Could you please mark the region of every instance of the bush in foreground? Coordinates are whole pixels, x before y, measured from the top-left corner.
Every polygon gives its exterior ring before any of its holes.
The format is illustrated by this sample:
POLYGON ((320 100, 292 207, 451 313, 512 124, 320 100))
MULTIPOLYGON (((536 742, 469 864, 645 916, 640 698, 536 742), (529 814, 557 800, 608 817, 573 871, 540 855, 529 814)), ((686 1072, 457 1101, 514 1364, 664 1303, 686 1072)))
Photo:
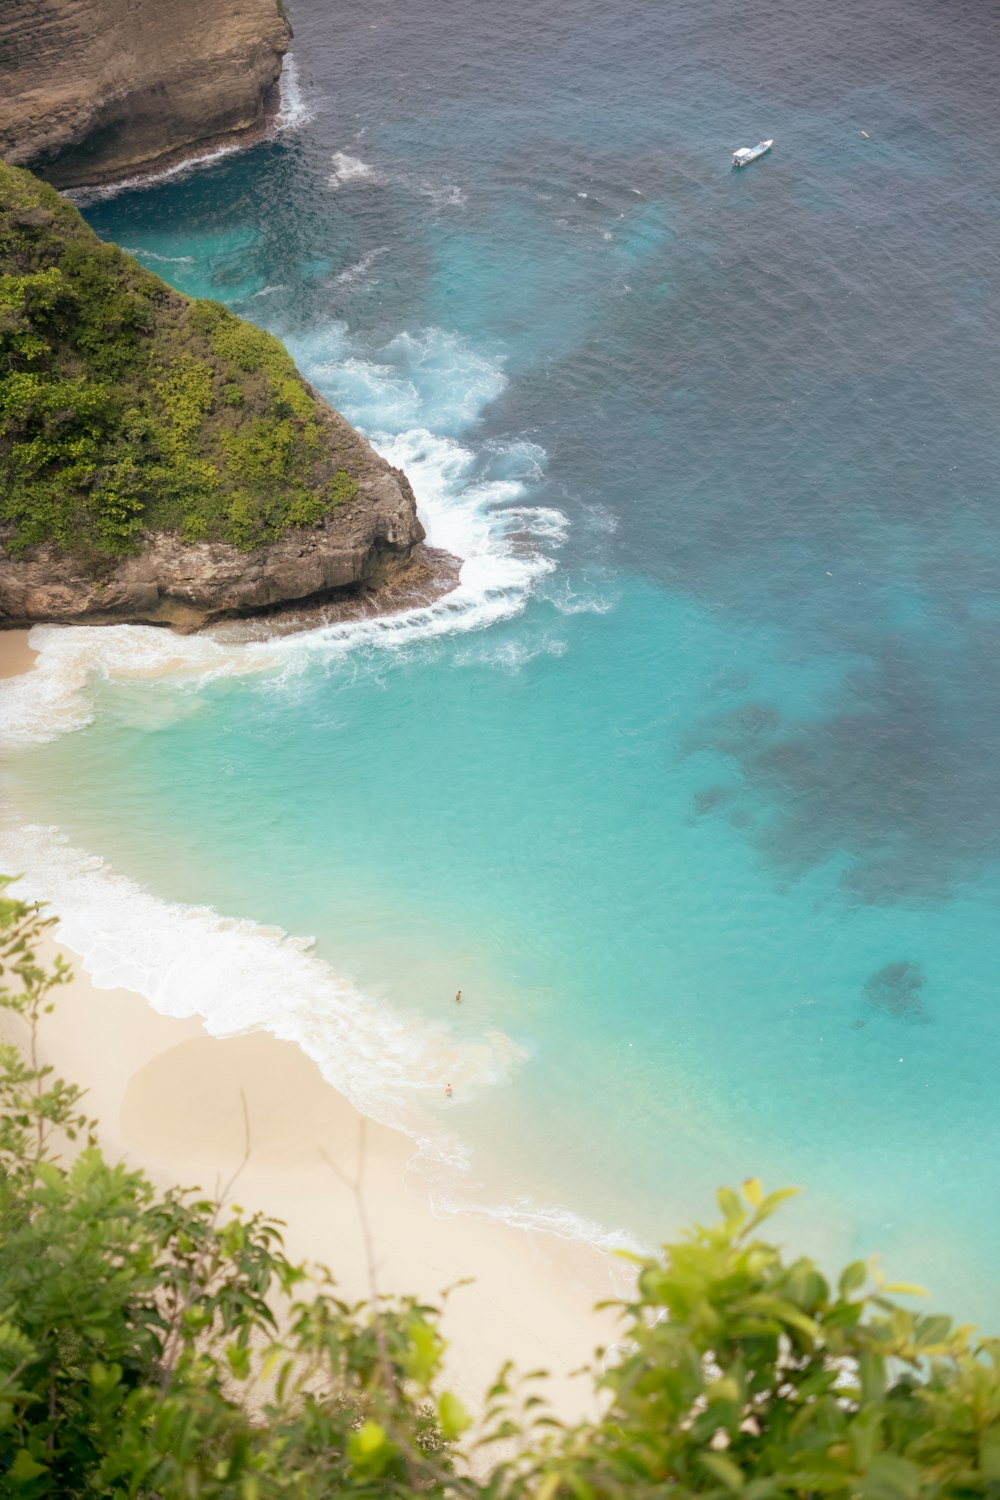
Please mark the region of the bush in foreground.
POLYGON ((479 1496, 495 1500, 611 1500, 615 1497, 833 1497, 838 1500, 1000 1499, 1000 1342, 900 1308, 860 1261, 847 1267, 834 1288, 809 1259, 787 1260, 757 1232, 786 1194, 763 1195, 755 1180, 719 1194, 722 1220, 636 1262, 636 1294, 620 1305, 622 1358, 593 1379, 602 1399, 602 1419, 567 1429, 546 1416, 538 1393, 524 1396, 510 1369, 502 1371, 476 1424, 440 1382, 443 1351, 436 1310, 405 1297, 346 1304, 327 1275, 288 1262, 276 1223, 179 1190, 158 1194, 143 1175, 104 1162, 75 1089, 38 1062, 37 1023, 69 971, 40 965, 35 950, 46 922, 34 908, 0 893, 0 1006, 23 1018, 24 1046, 0 1046, 0 1496, 152 1500, 314 1500, 334 1496, 479 1496))

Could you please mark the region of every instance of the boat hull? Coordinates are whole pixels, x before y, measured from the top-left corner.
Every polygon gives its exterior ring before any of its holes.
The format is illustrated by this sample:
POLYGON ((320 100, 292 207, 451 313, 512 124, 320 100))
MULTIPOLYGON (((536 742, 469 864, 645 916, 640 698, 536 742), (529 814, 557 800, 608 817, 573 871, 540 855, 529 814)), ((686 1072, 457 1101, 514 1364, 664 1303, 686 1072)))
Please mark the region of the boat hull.
POLYGON ((732 162, 733 168, 742 168, 757 160, 770 151, 773 145, 773 140, 767 140, 752 148, 741 148, 733 154, 732 162))

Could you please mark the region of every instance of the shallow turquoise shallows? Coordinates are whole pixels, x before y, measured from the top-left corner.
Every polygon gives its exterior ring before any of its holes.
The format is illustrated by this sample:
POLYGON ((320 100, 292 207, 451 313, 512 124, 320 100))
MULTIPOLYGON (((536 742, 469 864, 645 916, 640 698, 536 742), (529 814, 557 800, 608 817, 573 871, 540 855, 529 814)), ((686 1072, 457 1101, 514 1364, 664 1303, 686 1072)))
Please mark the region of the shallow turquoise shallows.
POLYGON ((411 1128, 435 1199, 584 1233, 653 1241, 710 1207, 715 1186, 751 1175, 807 1187, 787 1232, 828 1259, 880 1250, 893 1275, 923 1281, 956 1311, 1000 1324, 995 1277, 1000 856, 1000 534, 996 511, 1000 153, 990 70, 1000 22, 895 0, 818 17, 772 0, 745 26, 725 0, 489 6, 415 4, 330 20, 322 0, 300 0, 283 129, 271 144, 85 206, 91 223, 188 293, 217 297, 285 338, 305 373, 413 479, 431 541, 468 559, 456 598, 389 623, 320 628, 276 645, 182 642, 140 630, 46 638, 51 718, 10 761, 16 807, 44 827, 18 845, 39 887, 57 895, 103 978, 141 985, 166 1010, 195 997, 218 1031, 254 1023, 294 1036, 365 1109, 411 1128), (731 150, 774 136, 770 156, 734 174, 731 150), (107 666, 80 692, 70 666, 88 653, 107 666), (162 675, 126 674, 176 648, 180 664, 162 675))

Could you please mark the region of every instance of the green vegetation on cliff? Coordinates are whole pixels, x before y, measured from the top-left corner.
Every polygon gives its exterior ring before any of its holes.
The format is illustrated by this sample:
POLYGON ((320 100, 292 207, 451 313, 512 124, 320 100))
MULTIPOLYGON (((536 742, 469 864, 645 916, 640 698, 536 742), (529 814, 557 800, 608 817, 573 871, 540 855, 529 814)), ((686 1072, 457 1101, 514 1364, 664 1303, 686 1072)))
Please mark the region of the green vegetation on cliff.
POLYGON ((5 545, 14 551, 48 540, 96 566, 134 550, 143 529, 175 531, 185 540, 224 540, 246 550, 273 540, 291 526, 313 526, 357 489, 349 452, 338 451, 338 432, 278 341, 212 302, 190 301, 117 248, 99 241, 73 206, 29 173, 0 164, 0 521, 11 529, 5 545))
POLYGON ((0 1044, 0 1496, 30 1500, 310 1500, 436 1497, 447 1500, 856 1500, 996 1500, 1000 1493, 1000 1340, 982 1339, 944 1317, 905 1311, 869 1266, 855 1261, 832 1284, 808 1258, 787 1258, 758 1233, 786 1193, 764 1197, 756 1180, 719 1193, 720 1221, 636 1261, 635 1294, 619 1306, 620 1342, 593 1366, 599 1416, 572 1428, 543 1417, 544 1381, 502 1370, 476 1423, 440 1381, 444 1349, 437 1310, 405 1297, 346 1304, 324 1272, 312 1279, 284 1256, 278 1224, 176 1189, 158 1193, 143 1175, 103 1161, 76 1089, 36 1062, 38 1025, 67 969, 46 970, 34 956, 45 918, 7 895, 0 880, 0 1008, 22 1018, 25 1048, 0 1044))

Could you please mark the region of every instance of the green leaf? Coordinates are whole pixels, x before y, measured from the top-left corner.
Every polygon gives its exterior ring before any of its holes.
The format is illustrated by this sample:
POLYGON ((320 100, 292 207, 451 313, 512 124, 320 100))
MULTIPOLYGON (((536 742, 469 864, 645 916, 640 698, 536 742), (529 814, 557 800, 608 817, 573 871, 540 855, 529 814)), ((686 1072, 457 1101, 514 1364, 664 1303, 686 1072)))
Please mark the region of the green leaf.
POLYGON ((755 1228, 773 1214, 783 1202, 799 1194, 800 1189, 796 1187, 777 1190, 767 1195, 754 1216, 752 1223, 755 1228))
POLYGON ((841 1274, 838 1285, 841 1296, 846 1299, 851 1292, 859 1290, 865 1283, 868 1275, 866 1263, 859 1260, 850 1263, 841 1274))
POLYGON ((17 1483, 28 1483, 48 1472, 47 1466, 37 1462, 27 1449, 23 1448, 18 1451, 10 1468, 10 1477, 17 1483))
POLYGON ((872 1403, 880 1401, 885 1393, 885 1363, 882 1357, 870 1351, 865 1351, 859 1356, 858 1365, 863 1403, 872 1403))
POLYGON ((909 1461, 891 1453, 881 1453, 874 1458, 859 1487, 863 1500, 916 1500, 921 1487, 921 1470, 909 1461))
POLYGON ((980 1469, 984 1477, 989 1481, 995 1482, 1000 1481, 1000 1427, 994 1427, 980 1438, 978 1459, 980 1469))
POLYGON ((727 1222, 740 1222, 744 1216, 744 1210, 738 1194, 730 1187, 719 1187, 717 1194, 717 1199, 720 1210, 727 1222))
POLYGON ((759 1178, 747 1178, 742 1184, 744 1196, 749 1204, 754 1208, 759 1208, 762 1200, 762 1186, 759 1178))
POLYGON ((378 1475, 383 1471, 396 1451, 394 1445, 390 1442, 384 1429, 371 1419, 367 1419, 359 1430, 349 1434, 347 1442, 348 1457, 356 1470, 363 1475, 378 1475))
POLYGON ((233 1375, 241 1381, 247 1379, 250 1372, 250 1352, 249 1347, 230 1344, 226 1348, 226 1358, 233 1375))
POLYGON ((438 1403, 438 1418, 443 1436, 451 1442, 470 1427, 472 1419, 460 1399, 448 1390, 441 1394, 438 1403))
POLYGON ((716 1452, 704 1452, 699 1455, 699 1461, 707 1469, 728 1489, 735 1492, 743 1488, 744 1481, 743 1472, 735 1462, 724 1454, 716 1452))
POLYGON ((952 1329, 952 1319, 945 1315, 930 1315, 918 1319, 914 1329, 914 1337, 918 1347, 925 1349, 946 1344, 952 1329))

